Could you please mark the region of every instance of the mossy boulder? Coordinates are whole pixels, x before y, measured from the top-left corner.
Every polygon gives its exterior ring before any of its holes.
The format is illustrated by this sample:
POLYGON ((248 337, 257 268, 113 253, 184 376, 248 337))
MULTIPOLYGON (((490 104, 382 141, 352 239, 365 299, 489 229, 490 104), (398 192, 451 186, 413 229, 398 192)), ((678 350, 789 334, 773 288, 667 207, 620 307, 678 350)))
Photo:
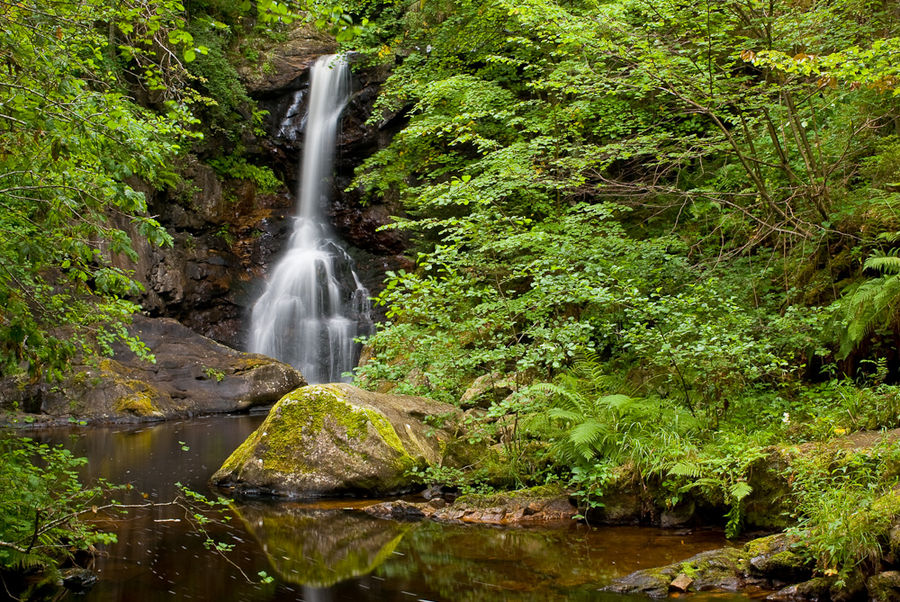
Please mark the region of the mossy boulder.
POLYGON ((745 553, 741 548, 721 548, 700 553, 684 561, 661 567, 637 571, 602 588, 606 591, 624 594, 638 594, 657 598, 667 596, 673 583, 677 580, 684 585, 677 585, 673 588, 679 591, 726 590, 736 591, 745 585, 746 564, 745 553), (686 580, 682 576, 688 577, 690 581, 686 580))
POLYGON ((869 599, 881 602, 885 602, 900 599, 900 571, 893 570, 879 573, 870 577, 867 582, 867 587, 869 599))
POLYGON ((225 462, 212 478, 213 484, 233 489, 238 494, 307 497, 339 495, 381 495, 409 490, 414 483, 408 474, 412 468, 438 464, 445 460, 453 438, 449 431, 425 424, 428 415, 459 415, 455 407, 418 397, 373 393, 345 384, 324 384, 300 388, 282 398, 272 409, 264 422, 225 462))
POLYGON ((750 541, 744 548, 749 563, 748 574, 766 579, 770 583, 784 582, 795 583, 809 579, 813 576, 814 562, 807 554, 802 553, 802 548, 796 540, 783 533, 779 533, 750 541))

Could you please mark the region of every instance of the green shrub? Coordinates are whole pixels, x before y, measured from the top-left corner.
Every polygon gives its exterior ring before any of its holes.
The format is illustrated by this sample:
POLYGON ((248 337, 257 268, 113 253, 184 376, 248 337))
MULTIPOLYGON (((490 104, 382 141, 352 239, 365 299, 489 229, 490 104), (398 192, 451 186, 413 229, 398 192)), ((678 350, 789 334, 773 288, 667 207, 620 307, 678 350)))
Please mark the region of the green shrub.
POLYGON ((27 438, 1 436, 0 441, 0 454, 3 458, 0 468, 0 567, 13 570, 40 568, 53 572, 58 564, 81 550, 90 550, 95 544, 115 542, 115 535, 98 530, 84 519, 97 511, 97 506, 103 504, 104 497, 114 488, 102 481, 88 487, 79 480, 78 471, 88 460, 75 457, 68 450, 39 443, 27 438))

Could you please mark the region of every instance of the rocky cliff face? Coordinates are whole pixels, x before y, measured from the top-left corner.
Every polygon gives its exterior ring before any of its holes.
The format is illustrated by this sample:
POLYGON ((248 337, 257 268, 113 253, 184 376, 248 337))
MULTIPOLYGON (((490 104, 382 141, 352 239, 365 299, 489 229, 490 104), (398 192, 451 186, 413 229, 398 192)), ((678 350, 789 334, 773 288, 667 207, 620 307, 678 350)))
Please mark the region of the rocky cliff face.
MULTIPOLYGON (((244 348, 247 313, 263 287, 265 275, 289 236, 302 147, 309 67, 318 55, 334 52, 334 42, 307 28, 298 28, 282 43, 264 52, 258 64, 244 67, 241 74, 249 93, 268 113, 266 135, 241 141, 254 164, 271 167, 284 184, 278 190, 265 192, 251 179, 228 178, 227 170, 216 171, 195 156, 179 169, 185 181, 173 190, 162 193, 147 190, 150 209, 166 227, 175 240, 173 248, 155 249, 133 236, 140 259, 135 263, 122 257, 120 265, 133 270, 146 289, 140 300, 147 314, 175 318, 193 330, 237 349, 244 348)), ((356 193, 344 193, 356 165, 390 139, 390 128, 365 125, 385 73, 360 69, 354 73, 353 95, 343 120, 330 215, 334 228, 347 243, 368 290, 378 292, 385 270, 405 266, 403 237, 395 232, 376 232, 398 210, 386 203, 362 206, 356 193)), ((211 152, 227 157, 232 151, 225 140, 207 143, 211 152)))

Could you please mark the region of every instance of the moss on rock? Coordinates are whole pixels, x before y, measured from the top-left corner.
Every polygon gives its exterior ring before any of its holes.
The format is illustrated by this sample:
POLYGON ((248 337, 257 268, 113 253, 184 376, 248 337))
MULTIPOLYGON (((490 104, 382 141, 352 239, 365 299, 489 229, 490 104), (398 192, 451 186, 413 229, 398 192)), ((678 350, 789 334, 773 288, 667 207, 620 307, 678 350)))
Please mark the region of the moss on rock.
POLYGON ((162 414, 156 406, 150 392, 145 390, 133 393, 129 395, 119 398, 115 403, 114 408, 117 413, 127 413, 141 417, 145 417, 158 416, 162 419, 162 414))
POLYGON ((499 506, 506 506, 517 503, 525 503, 540 500, 563 497, 568 498, 569 492, 560 485, 549 484, 511 491, 488 494, 469 494, 458 497, 455 503, 475 508, 489 508, 499 506))
POLYGON ((248 493, 263 492, 292 496, 332 495, 345 493, 384 494, 408 489, 412 483, 406 473, 413 467, 426 465, 440 457, 439 451, 448 436, 439 430, 434 438, 427 435, 431 429, 421 419, 431 409, 436 413, 447 411, 447 407, 425 399, 373 394, 344 384, 325 384, 300 388, 286 395, 273 407, 264 423, 228 458, 212 479, 215 483, 248 493))

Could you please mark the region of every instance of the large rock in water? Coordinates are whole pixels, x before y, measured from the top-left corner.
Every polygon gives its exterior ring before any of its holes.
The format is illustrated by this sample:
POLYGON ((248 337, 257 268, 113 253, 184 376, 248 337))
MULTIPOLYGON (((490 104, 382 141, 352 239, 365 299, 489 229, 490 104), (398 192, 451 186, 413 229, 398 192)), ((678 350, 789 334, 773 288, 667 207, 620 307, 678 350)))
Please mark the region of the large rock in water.
POLYGON ((286 395, 273 407, 264 423, 230 456, 212 478, 213 484, 234 489, 237 493, 303 497, 339 495, 380 495, 408 490, 412 483, 407 474, 412 467, 438 464, 451 442, 450 432, 426 425, 425 416, 441 414, 455 415, 459 412, 452 406, 417 397, 374 393, 344 384, 327 384, 304 387, 286 395))
MULTIPOLYGON (((43 415, 39 420, 72 418, 97 422, 132 422, 240 411, 256 406, 272 404, 287 392, 306 384, 302 374, 288 365, 262 355, 239 352, 195 333, 173 319, 157 319, 135 316, 131 330, 148 346, 155 357, 155 363, 146 362, 125 349, 119 349, 115 358, 102 360, 95 366, 84 366, 61 383, 44 383, 19 391, 18 407, 32 413, 43 415)), ((17 390, 6 386, 3 390, 17 390)))

